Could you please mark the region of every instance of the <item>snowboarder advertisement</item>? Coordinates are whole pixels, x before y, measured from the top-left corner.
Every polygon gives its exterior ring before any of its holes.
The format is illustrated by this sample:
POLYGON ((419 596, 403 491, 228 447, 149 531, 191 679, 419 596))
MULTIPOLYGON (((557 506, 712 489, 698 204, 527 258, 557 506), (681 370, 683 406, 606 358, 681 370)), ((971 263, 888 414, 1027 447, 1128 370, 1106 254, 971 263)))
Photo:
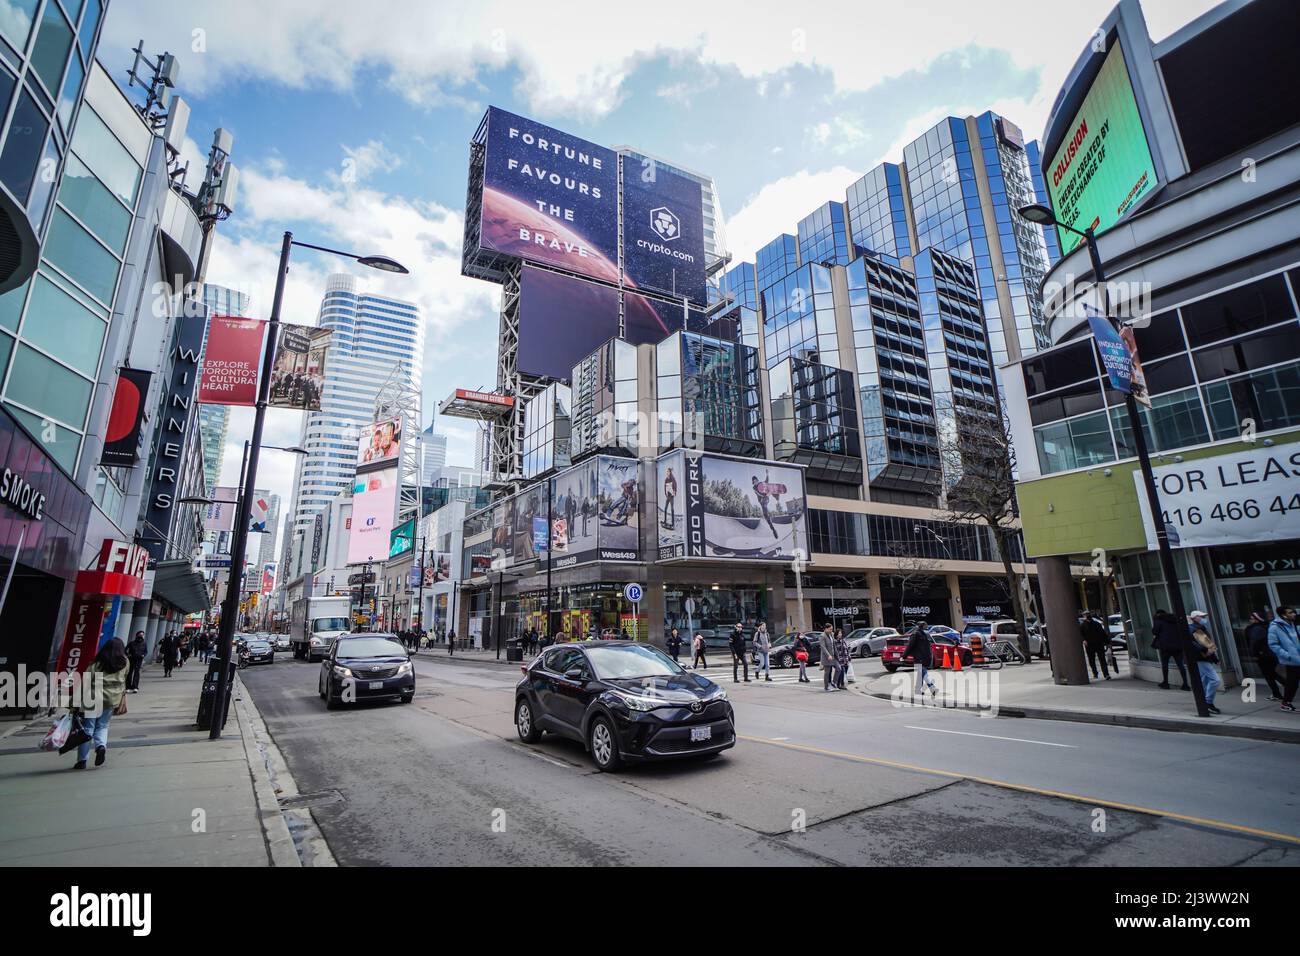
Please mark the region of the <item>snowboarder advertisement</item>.
POLYGON ((703 465, 704 557, 726 557, 788 561, 798 547, 807 551, 803 470, 792 466, 763 463, 760 471, 753 461, 706 456, 703 465))

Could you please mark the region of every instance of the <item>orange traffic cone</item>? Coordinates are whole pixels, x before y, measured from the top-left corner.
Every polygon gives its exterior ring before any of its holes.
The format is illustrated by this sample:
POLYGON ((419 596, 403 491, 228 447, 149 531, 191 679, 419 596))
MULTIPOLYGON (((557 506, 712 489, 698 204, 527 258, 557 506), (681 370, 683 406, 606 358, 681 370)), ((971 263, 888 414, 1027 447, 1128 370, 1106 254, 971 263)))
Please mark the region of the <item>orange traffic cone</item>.
POLYGON ((961 651, 960 647, 954 647, 952 653, 952 669, 959 672, 962 670, 961 657, 961 651))
POLYGON ((950 660, 949 649, 947 645, 943 645, 942 656, 940 665, 940 669, 948 669, 950 666, 950 660))

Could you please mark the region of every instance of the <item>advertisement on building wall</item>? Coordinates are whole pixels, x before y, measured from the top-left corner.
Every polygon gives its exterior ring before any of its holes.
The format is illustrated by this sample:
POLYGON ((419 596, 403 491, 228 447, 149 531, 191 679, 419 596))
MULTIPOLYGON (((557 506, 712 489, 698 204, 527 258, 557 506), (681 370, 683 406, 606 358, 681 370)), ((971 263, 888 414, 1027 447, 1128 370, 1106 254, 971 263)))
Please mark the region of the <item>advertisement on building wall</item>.
POLYGON ((514 532, 512 554, 515 564, 535 560, 539 555, 538 541, 535 532, 536 519, 541 520, 544 529, 547 513, 547 496, 545 484, 539 484, 511 498, 514 532))
POLYGON ((319 411, 329 345, 333 330, 287 323, 281 325, 273 366, 269 402, 271 407, 319 411))
POLYGON ((149 391, 152 372, 127 368, 121 368, 118 373, 109 419, 105 432, 100 464, 118 467, 132 467, 136 463, 142 422, 144 415, 144 403, 149 391))
POLYGON ((545 264, 611 282, 618 283, 618 174, 616 154, 609 149, 491 106, 488 115, 480 229, 480 248, 545 264))
POLYGON ((630 287, 659 291, 679 299, 684 296, 699 305, 706 305, 704 230, 701 187, 699 183, 666 169, 652 160, 623 157, 623 241, 625 282, 630 287))
POLYGON ((641 495, 638 460, 632 459, 596 456, 598 536, 598 554, 601 561, 636 561, 640 559, 640 503, 641 495))
POLYGON ((400 418, 376 422, 363 428, 358 443, 356 470, 358 474, 397 466, 400 457, 402 434, 400 418))
MULTIPOLYGON (((1154 467, 1153 471, 1170 545, 1178 549, 1240 543, 1279 541, 1300 537, 1300 442, 1278 446, 1254 448, 1239 452, 1154 467)), ((1135 469, 1133 476, 1149 548, 1157 549, 1155 531, 1139 471, 1135 469)))
POLYGON ((388 555, 391 558, 399 556, 414 549, 415 521, 411 518, 394 528, 390 534, 390 539, 388 555))
POLYGON ((567 567, 595 559, 597 549, 596 460, 588 460, 560 474, 553 480, 552 503, 552 568, 567 567))
MULTIPOLYGON (((658 499, 657 538, 658 556, 660 560, 669 560, 686 556, 686 545, 688 521, 685 508, 684 487, 686 471, 685 466, 685 451, 675 451, 660 457, 655 465, 658 499)), ((697 518, 696 536, 702 541, 702 522, 697 518)), ((696 497, 700 501, 700 490, 697 486, 696 497)))
POLYGON ((196 401, 207 404, 251 406, 256 404, 260 370, 268 324, 262 320, 228 316, 212 316, 209 323, 207 343, 203 353, 203 368, 196 401))
POLYGON ((696 558, 790 561, 797 547, 808 553, 806 510, 803 469, 788 465, 680 451, 662 456, 656 463, 659 499, 658 542, 660 560, 696 558))
POLYGON ((381 561, 386 558, 395 517, 398 488, 398 470, 394 467, 357 476, 354 483, 352 521, 348 539, 347 564, 361 564, 377 559, 381 561))
MULTIPOLYGON (((1043 170, 1053 208, 1060 221, 1081 231, 1091 228, 1097 233, 1104 232, 1125 216, 1141 200, 1154 191, 1158 180, 1121 47, 1113 44, 1049 166, 1043 170)), ((1071 252, 1083 238, 1058 227, 1058 235, 1063 255, 1071 252)))
POLYGON ((540 269, 524 267, 520 278, 518 366, 520 372, 568 380, 575 365, 605 342, 619 336, 619 294, 616 289, 540 269))

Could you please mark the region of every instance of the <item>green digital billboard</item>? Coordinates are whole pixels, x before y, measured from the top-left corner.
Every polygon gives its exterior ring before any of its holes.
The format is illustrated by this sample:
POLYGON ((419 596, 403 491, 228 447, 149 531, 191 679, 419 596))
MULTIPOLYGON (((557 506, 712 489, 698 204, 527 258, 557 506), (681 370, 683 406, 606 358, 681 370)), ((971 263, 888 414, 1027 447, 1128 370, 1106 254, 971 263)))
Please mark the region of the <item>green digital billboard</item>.
MULTIPOLYGON (((1052 204, 1058 220, 1082 231, 1090 227, 1098 234, 1113 226, 1143 197, 1156 188, 1157 176, 1121 47, 1114 43, 1070 126, 1066 138, 1053 157, 1050 166, 1044 171, 1052 204)), ((1058 229, 1063 254, 1069 253, 1081 240, 1081 236, 1058 229)))
POLYGON ((414 519, 409 519, 390 531, 390 558, 397 557, 412 550, 414 546, 415 526, 414 519))

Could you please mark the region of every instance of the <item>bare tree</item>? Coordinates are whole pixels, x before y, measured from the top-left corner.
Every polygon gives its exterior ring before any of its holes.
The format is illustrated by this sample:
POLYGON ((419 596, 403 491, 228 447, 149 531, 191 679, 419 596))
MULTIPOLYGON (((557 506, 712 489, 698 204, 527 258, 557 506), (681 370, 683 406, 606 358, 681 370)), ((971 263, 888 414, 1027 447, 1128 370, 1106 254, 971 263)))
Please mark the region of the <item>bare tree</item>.
POLYGON ((1028 660, 1030 656, 1024 601, 1011 558, 1019 531, 1015 492, 1016 462, 1009 421, 999 412, 952 408, 952 430, 939 442, 947 489, 947 522, 956 525, 982 524, 989 527, 1003 567, 1006 591, 1010 596, 1019 633, 1020 649, 1028 660))
POLYGON ((942 566, 940 561, 918 554, 915 545, 908 543, 891 543, 887 549, 892 558, 900 590, 900 623, 905 626, 900 630, 906 631, 906 620, 902 610, 906 605, 906 592, 909 584, 920 585, 928 582, 942 566))

